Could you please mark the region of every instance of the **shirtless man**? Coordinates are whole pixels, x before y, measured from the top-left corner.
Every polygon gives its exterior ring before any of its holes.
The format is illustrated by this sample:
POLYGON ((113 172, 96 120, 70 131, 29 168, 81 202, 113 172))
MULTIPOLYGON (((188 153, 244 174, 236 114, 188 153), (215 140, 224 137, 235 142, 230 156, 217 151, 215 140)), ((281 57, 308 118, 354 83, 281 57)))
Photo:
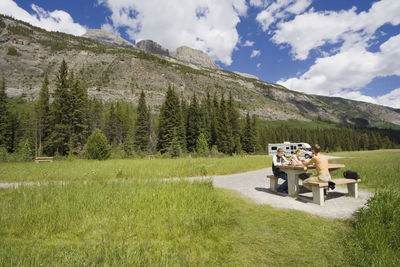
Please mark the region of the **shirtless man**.
POLYGON ((326 157, 320 153, 320 145, 316 144, 312 146, 311 150, 314 155, 314 156, 311 160, 307 161, 303 161, 303 163, 305 167, 306 170, 307 166, 314 165, 315 165, 317 172, 317 176, 311 177, 303 181, 303 186, 312 191, 312 186, 308 183, 313 182, 327 182, 331 180, 331 178, 328 167, 328 161, 326 157))

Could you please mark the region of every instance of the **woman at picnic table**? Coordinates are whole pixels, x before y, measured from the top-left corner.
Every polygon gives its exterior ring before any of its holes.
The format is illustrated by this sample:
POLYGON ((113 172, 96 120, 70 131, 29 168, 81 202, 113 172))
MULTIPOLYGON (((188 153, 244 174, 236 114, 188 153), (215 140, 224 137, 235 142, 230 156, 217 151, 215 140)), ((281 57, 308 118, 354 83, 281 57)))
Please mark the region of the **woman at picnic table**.
POLYGON ((301 149, 297 149, 293 155, 292 154, 291 159, 292 165, 296 166, 300 166, 304 164, 303 163, 300 158, 302 154, 302 150, 301 149))
POLYGON ((332 179, 331 178, 328 167, 328 160, 325 156, 320 153, 320 147, 317 143, 311 147, 311 150, 314 155, 312 159, 307 161, 305 160, 302 161, 304 165, 304 167, 306 171, 308 165, 309 166, 314 165, 316 168, 317 172, 317 176, 314 176, 307 179, 303 181, 303 186, 309 190, 312 191, 312 186, 309 182, 328 182, 332 179))

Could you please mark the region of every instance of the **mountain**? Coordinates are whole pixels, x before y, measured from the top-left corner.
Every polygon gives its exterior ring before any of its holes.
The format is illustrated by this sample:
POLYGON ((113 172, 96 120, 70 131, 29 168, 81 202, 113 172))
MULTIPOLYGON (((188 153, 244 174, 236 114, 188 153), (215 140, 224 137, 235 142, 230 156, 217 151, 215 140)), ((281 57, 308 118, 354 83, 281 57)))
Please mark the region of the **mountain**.
POLYGON ((199 65, 212 69, 219 69, 221 68, 217 65, 215 63, 207 54, 199 50, 193 49, 189 47, 185 46, 181 46, 171 53, 171 56, 175 58, 179 59, 183 61, 199 65))
POLYGON ((81 37, 85 37, 93 40, 105 45, 128 48, 136 48, 133 44, 118 36, 116 36, 104 30, 98 29, 90 29, 81 37))
POLYGON ((141 90, 145 90, 148 102, 157 111, 164 99, 167 87, 172 83, 179 93, 189 100, 194 93, 202 97, 209 91, 211 95, 231 92, 242 113, 250 112, 268 120, 282 120, 291 119, 309 121, 317 118, 328 121, 364 126, 389 127, 400 127, 400 114, 398 110, 368 103, 344 99, 311 95, 289 90, 283 86, 262 81, 254 78, 216 68, 210 63, 209 67, 190 61, 191 57, 202 57, 206 63, 206 55, 189 48, 178 49, 168 55, 161 55, 140 50, 101 43, 85 37, 79 37, 57 32, 49 32, 0 14, 0 75, 6 78, 7 95, 16 97, 22 95, 32 101, 38 96, 45 71, 49 74, 50 90, 54 90, 55 76, 62 59, 66 60, 70 69, 74 70, 75 76, 80 77, 88 89, 89 96, 108 101, 120 99, 137 103, 141 90))
POLYGON ((162 55, 169 56, 170 54, 168 50, 168 49, 163 48, 161 45, 151 40, 141 40, 143 41, 139 41, 136 45, 139 49, 145 52, 162 55))

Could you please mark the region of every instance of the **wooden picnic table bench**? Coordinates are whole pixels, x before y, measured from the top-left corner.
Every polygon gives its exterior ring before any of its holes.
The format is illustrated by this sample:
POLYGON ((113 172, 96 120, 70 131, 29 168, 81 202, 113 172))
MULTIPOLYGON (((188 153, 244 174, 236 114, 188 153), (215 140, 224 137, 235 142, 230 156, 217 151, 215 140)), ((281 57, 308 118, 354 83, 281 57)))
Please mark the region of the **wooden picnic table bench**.
POLYGON ((45 162, 53 162, 53 157, 36 157, 35 160, 36 163, 45 162))
MULTIPOLYGON (((312 182, 308 183, 312 185, 313 201, 316 204, 323 206, 325 201, 324 200, 324 189, 327 189, 329 185, 328 182, 312 182)), ((341 178, 338 178, 330 180, 336 184, 334 185, 339 185, 346 184, 348 189, 348 195, 353 197, 357 199, 358 197, 358 183, 361 182, 361 179, 356 180, 354 179, 341 178)))

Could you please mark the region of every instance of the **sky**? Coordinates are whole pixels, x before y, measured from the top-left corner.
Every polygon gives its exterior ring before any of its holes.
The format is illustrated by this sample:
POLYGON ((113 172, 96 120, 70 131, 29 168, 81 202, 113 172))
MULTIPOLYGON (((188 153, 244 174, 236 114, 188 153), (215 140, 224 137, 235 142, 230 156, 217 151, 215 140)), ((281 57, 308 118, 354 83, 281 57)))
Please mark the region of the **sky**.
POLYGON ((150 39, 171 50, 183 45, 204 51, 215 60, 218 65, 227 70, 253 74, 263 81, 280 84, 292 90, 318 95, 335 96, 393 107, 400 108, 400 0, 217 0, 85 0, 0 0, 0 13, 9 15, 50 31, 59 31, 81 36, 87 29, 100 28, 120 36, 134 44, 141 40, 150 39))

